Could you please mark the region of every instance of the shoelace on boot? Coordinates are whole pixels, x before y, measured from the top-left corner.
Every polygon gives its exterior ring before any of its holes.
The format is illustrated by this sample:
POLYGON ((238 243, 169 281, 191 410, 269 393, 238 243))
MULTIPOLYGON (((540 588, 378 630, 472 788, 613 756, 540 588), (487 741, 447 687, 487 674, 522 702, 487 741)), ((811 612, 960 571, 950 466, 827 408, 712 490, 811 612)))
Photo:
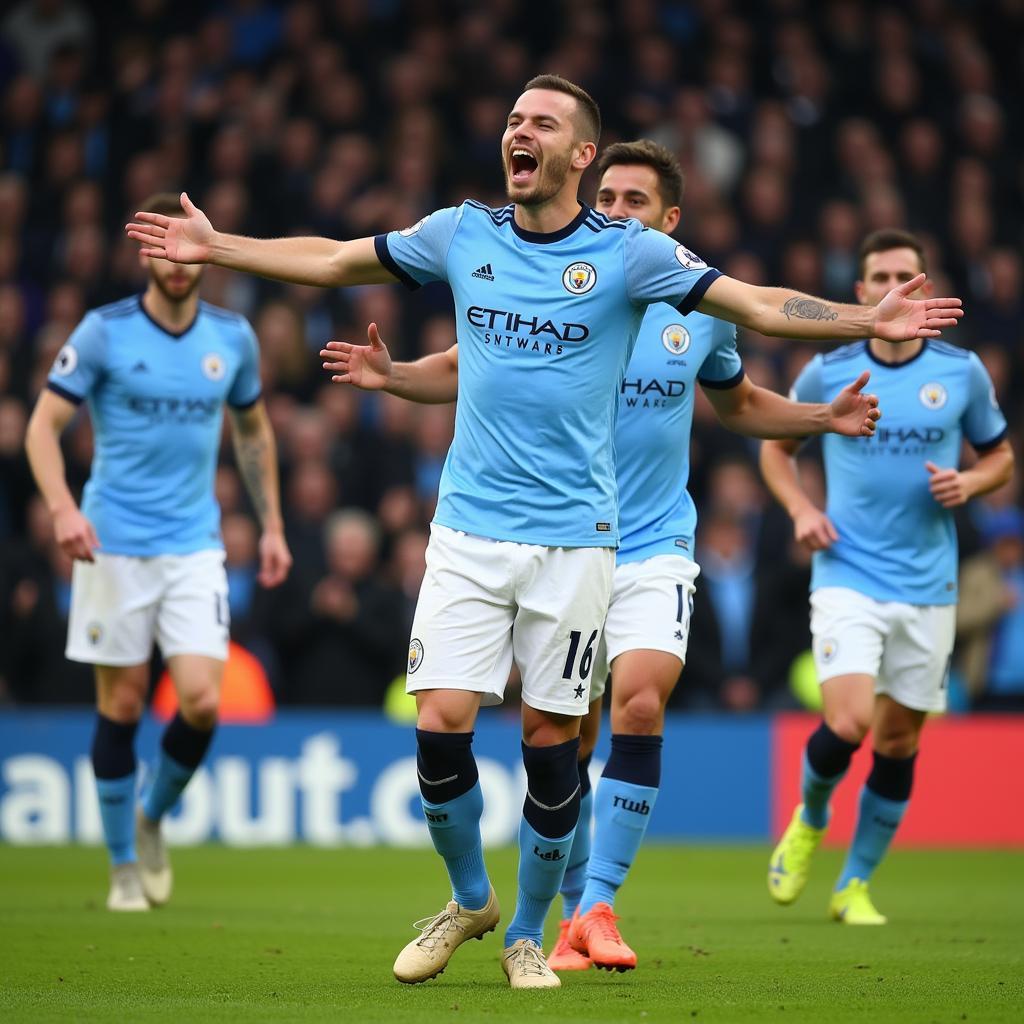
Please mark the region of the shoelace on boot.
POLYGON ((517 962, 521 974, 541 977, 547 976, 549 969, 537 946, 529 942, 517 948, 510 958, 513 962, 517 962))
POLYGON ((593 914, 593 922, 592 927, 597 929, 602 938, 620 944, 622 943, 622 939, 615 924, 619 917, 609 910, 600 910, 593 914))
POLYGON ((434 917, 422 919, 414 923, 413 927, 419 929, 423 933, 416 944, 426 949, 433 949, 436 945, 450 930, 465 931, 464 926, 459 923, 455 915, 447 908, 434 917))

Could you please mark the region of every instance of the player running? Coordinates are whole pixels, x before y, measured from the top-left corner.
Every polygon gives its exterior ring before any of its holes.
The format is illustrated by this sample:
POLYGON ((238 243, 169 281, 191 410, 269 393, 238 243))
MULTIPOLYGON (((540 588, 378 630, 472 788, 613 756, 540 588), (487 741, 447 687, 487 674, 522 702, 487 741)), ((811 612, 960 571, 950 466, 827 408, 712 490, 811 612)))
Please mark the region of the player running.
MULTIPOLYGON (((198 300, 201 268, 140 256, 149 277, 146 293, 88 312, 59 353, 31 417, 25 445, 34 476, 51 513, 57 543, 74 562, 66 657, 94 665, 98 717, 91 751, 103 830, 112 866, 108 910, 142 912, 171 898, 172 873, 160 830, 161 819, 181 795, 207 751, 216 725, 221 680, 228 649, 228 591, 218 509, 213 489, 224 404, 229 406, 237 462, 262 525, 259 581, 273 587, 285 579, 292 561, 282 531, 274 437, 260 394, 259 358, 255 336, 244 318, 198 300), (178 694, 179 710, 167 727, 140 807, 136 808, 135 734, 145 706, 153 641, 159 645, 178 694), (96 440, 92 469, 80 510, 67 486, 59 437, 82 402, 87 400, 96 440)), ((174 195, 156 195, 146 205, 166 218, 182 215, 174 195)))
MULTIPOLYGON (((807 742, 803 763, 802 800, 769 863, 768 886, 773 899, 784 905, 795 901, 806 884, 811 858, 828 825, 830 796, 870 728, 873 736, 873 767, 862 789, 855 836, 830 901, 829 916, 846 924, 885 924, 867 893, 869 880, 885 853, 908 806, 921 730, 927 713, 945 710, 949 660, 953 649, 957 592, 957 544, 952 509, 1009 481, 1014 459, 991 381, 977 355, 940 341, 916 340, 896 347, 877 335, 809 361, 791 392, 802 401, 829 401, 849 375, 870 368, 887 418, 874 436, 855 439, 829 437, 822 442, 829 497, 825 513, 814 506, 800 487, 793 458, 799 442, 771 441, 762 446, 761 469, 766 483, 794 521, 795 536, 813 550, 811 611, 814 658, 823 693, 823 721, 807 742), (971 469, 958 470, 962 437, 968 440, 980 457, 971 469)), ((917 282, 926 265, 920 241, 901 230, 875 231, 862 243, 857 298, 871 305, 895 285, 917 282)), ((927 294, 929 286, 915 284, 916 294, 927 294)))
POLYGON ((495 211, 472 201, 436 212, 404 230, 348 242, 311 238, 260 240, 220 234, 184 195, 185 221, 145 212, 126 228, 145 254, 185 262, 208 262, 307 285, 344 286, 400 281, 413 288, 432 280, 447 280, 453 292, 461 353, 456 433, 443 473, 409 652, 408 689, 418 695, 417 767, 429 832, 452 881, 453 898, 398 955, 393 972, 407 984, 439 975, 460 943, 494 929, 500 916, 480 847, 481 799, 471 733, 480 705, 500 702, 513 657, 523 677, 523 756, 529 788, 521 824, 517 906, 505 936, 502 966, 513 988, 550 988, 561 984, 542 956, 541 933, 546 912, 561 883, 579 815, 578 725, 589 704, 590 677, 610 592, 618 534, 612 439, 618 389, 643 313, 652 302, 669 302, 685 314, 697 308, 767 333, 810 338, 882 334, 894 341, 932 336, 961 316, 959 299, 909 300, 911 285, 895 290, 876 308, 835 305, 779 288, 757 288, 718 274, 682 245, 633 221, 615 223, 577 201, 580 178, 595 157, 600 128, 599 108, 584 90, 554 75, 531 79, 509 116, 501 150, 510 205, 495 211))
MULTIPOLYGON (((736 346, 734 326, 696 311, 683 316, 672 306, 649 306, 622 384, 615 435, 620 537, 611 600, 592 675, 590 707, 582 721, 578 767, 581 796, 580 814, 562 884, 563 914, 558 942, 547 960, 553 971, 600 967, 625 971, 636 966, 636 955, 623 940, 615 923, 614 899, 641 845, 658 794, 665 709, 685 662, 692 597, 699 568, 693 558, 696 509, 687 491, 695 383, 701 383, 723 423, 736 432, 762 437, 800 436, 834 430, 855 436, 872 432, 878 415, 875 397, 861 394, 868 373, 840 392, 832 406, 799 404, 752 384, 744 374, 736 346), (591 790, 588 769, 599 731, 601 703, 610 660, 613 677, 611 754, 595 794, 591 790), (596 810, 596 829, 591 850, 592 805, 596 810)), ((679 223, 683 178, 676 158, 662 146, 643 140, 611 145, 600 157, 597 209, 617 222, 632 216, 645 225, 671 235, 679 223)), ((368 347, 332 341, 321 353, 335 381, 423 402, 452 402, 458 395, 458 346, 409 364, 393 364, 374 324, 370 326, 368 347)))

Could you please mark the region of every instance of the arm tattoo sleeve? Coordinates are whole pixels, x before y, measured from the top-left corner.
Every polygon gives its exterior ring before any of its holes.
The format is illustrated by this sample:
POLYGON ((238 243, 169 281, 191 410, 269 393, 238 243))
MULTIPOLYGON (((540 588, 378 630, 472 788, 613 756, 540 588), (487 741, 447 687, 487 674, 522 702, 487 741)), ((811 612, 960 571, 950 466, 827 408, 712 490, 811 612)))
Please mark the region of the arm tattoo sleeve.
POLYGON ((270 453, 265 438, 260 434, 248 436, 240 436, 236 434, 236 453, 238 465, 258 518, 261 524, 265 522, 268 507, 267 492, 267 463, 270 453))
POLYGON ((786 301, 781 310, 788 320, 795 318, 822 321, 835 321, 838 317, 838 313, 819 300, 802 296, 794 296, 786 301))

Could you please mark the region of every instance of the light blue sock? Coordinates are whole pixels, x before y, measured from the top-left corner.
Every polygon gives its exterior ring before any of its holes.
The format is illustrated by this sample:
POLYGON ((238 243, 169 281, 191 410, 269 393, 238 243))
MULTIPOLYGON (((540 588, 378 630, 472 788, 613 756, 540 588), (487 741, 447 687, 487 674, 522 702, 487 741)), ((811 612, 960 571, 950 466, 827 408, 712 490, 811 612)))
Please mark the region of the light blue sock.
POLYGON ((857 824, 853 841, 835 889, 843 889, 854 877, 867 882, 885 854, 908 806, 909 801, 896 801, 880 796, 865 784, 861 791, 857 824))
POLYGON ((801 816, 805 824, 818 829, 825 828, 828 824, 830 816, 829 802, 833 790, 846 774, 846 770, 827 778, 820 775, 811 767, 806 751, 803 753, 801 790, 804 807, 801 816))
POLYGON ((593 791, 589 790, 581 798, 580 812, 567 865, 560 890, 563 902, 562 919, 568 920, 572 917, 582 897, 585 886, 587 868, 591 851, 591 824, 593 804, 593 791))
POLYGON ((157 822, 175 805, 194 773, 195 769, 183 765, 171 757, 161 748, 158 752, 150 784, 142 803, 144 815, 151 821, 157 822))
POLYGON ((444 858, 452 886, 453 899, 467 909, 478 910, 486 906, 490 893, 490 884, 483 858, 479 824, 483 809, 482 792, 478 780, 471 789, 450 801, 434 804, 421 800, 432 841, 436 851, 444 858))
POLYGON ((102 826, 105 840, 113 866, 136 861, 135 842, 135 802, 136 772, 117 779, 96 779, 96 783, 102 826))
POLYGON ((524 816, 520 823, 519 838, 520 853, 518 875, 518 889, 516 909, 505 936, 505 948, 522 939, 529 939, 542 946, 544 922, 552 902, 559 891, 570 854, 576 829, 557 839, 544 837, 537 833, 524 816))
POLYGON ((617 890, 622 885, 642 843, 660 787, 641 786, 603 775, 599 781, 594 799, 595 833, 584 892, 579 907, 580 914, 586 914, 598 901, 613 905, 617 890))

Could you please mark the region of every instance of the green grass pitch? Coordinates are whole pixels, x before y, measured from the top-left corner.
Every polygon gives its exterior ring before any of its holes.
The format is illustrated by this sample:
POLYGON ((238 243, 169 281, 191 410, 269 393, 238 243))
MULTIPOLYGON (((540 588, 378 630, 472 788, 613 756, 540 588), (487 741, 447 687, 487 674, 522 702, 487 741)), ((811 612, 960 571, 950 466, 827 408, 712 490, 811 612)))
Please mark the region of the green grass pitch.
MULTIPOLYGON (((837 852, 821 852, 802 901, 785 910, 770 903, 764 881, 768 849, 655 846, 646 847, 618 901, 623 933, 639 952, 640 968, 622 976, 598 972, 564 975, 560 991, 513 994, 497 962, 501 944, 495 934, 462 947, 443 976, 422 986, 402 987, 391 978, 391 965, 414 920, 438 910, 447 897, 440 863, 431 852, 376 849, 326 851, 304 848, 244 851, 213 847, 174 851, 177 891, 170 907, 139 916, 105 912, 105 860, 98 848, 0 849, 0 1021, 191 1021, 586 1022, 882 1022, 1019 1022, 1024 1020, 1024 856, 1009 853, 897 851, 882 868, 872 889, 877 903, 893 922, 885 928, 848 928, 825 921, 828 888, 840 862, 837 852)), ((500 849, 487 857, 508 921, 514 897, 515 851, 500 849)))

